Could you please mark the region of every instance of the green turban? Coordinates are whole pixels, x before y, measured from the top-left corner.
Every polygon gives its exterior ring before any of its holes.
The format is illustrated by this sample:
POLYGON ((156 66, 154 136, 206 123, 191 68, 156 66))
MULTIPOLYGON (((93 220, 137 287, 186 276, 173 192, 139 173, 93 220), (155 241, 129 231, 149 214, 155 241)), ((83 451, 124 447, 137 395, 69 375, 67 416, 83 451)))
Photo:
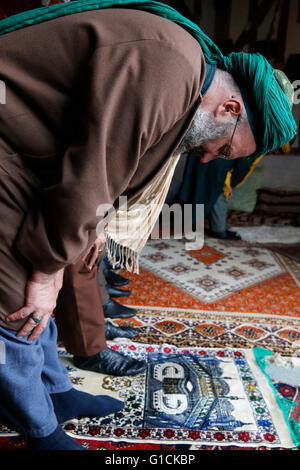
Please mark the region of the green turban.
POLYGON ((255 138, 257 149, 255 155, 259 156, 281 147, 294 139, 297 131, 297 127, 292 114, 292 106, 294 94, 293 87, 284 73, 278 70, 274 70, 268 61, 260 54, 250 54, 241 52, 239 53, 232 53, 224 57, 224 67, 235 79, 241 91, 247 113, 249 123, 255 138))
POLYGON ((259 156, 281 147, 295 137, 297 128, 291 110, 291 96, 293 88, 286 76, 275 71, 268 61, 261 54, 234 53, 224 56, 214 42, 195 24, 167 5, 153 1, 129 0, 78 0, 67 3, 58 4, 21 13, 0 21, 0 35, 17 29, 58 17, 84 11, 113 7, 118 7, 138 9, 159 15, 178 24, 187 30, 200 44, 207 63, 214 64, 232 74, 239 86, 243 96, 248 117, 257 145, 257 149, 255 155, 259 156))

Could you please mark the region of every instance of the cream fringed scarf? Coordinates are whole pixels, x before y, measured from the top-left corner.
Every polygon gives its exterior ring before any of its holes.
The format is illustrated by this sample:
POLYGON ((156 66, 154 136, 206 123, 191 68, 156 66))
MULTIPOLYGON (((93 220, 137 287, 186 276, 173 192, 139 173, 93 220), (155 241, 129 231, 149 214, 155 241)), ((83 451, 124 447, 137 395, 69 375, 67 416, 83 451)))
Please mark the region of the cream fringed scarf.
POLYGON ((108 258, 113 267, 117 264, 131 272, 139 273, 139 256, 148 239, 159 216, 166 198, 176 166, 178 162, 180 155, 176 155, 171 157, 164 170, 144 192, 133 200, 126 206, 121 206, 106 227, 105 234, 107 242, 106 247, 108 258))

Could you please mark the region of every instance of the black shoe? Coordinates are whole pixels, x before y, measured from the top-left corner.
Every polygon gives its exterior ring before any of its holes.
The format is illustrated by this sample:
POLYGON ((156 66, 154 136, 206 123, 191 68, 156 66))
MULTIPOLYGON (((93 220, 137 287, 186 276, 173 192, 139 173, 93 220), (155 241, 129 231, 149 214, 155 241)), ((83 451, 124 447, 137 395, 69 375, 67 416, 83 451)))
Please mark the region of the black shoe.
MULTIPOLYGON (((103 260, 103 269, 112 270, 119 270, 121 269, 121 265, 120 264, 116 264, 114 269, 107 256, 106 254, 103 260)), ((118 262, 118 259, 117 260, 118 262)))
POLYGON ((110 269, 103 268, 103 273, 105 277, 107 284, 108 284, 115 287, 120 287, 125 286, 129 284, 130 280, 125 278, 118 274, 113 271, 109 270, 110 269))
POLYGON ((87 358, 76 356, 73 359, 75 366, 82 369, 114 376, 119 376, 136 375, 143 372, 147 366, 146 362, 137 360, 114 351, 107 347, 106 349, 94 355, 87 358))
POLYGON ((125 290, 119 289, 115 287, 108 284, 107 283, 106 288, 108 293, 110 297, 125 297, 130 295, 131 293, 131 291, 129 290, 125 290))
POLYGON ((128 338, 132 338, 137 337, 139 333, 137 329, 129 327, 116 327, 110 323, 108 321, 105 325, 105 336, 107 340, 112 340, 116 338, 123 338, 121 337, 128 338))
POLYGON ((134 316, 138 313, 136 309, 130 308, 122 305, 112 299, 108 299, 103 305, 104 316, 108 318, 130 318, 134 316))
POLYGON ((227 240, 236 241, 241 240, 241 238, 236 232, 232 232, 232 231, 227 230, 223 232, 215 232, 211 231, 210 234, 211 237, 223 240, 227 240))

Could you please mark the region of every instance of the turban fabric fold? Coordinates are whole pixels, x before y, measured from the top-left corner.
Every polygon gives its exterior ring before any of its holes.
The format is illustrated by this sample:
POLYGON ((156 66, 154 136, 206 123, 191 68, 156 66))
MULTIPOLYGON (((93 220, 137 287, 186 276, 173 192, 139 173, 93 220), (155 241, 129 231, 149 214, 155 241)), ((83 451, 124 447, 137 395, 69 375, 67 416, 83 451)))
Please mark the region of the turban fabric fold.
POLYGON ((131 0, 78 0, 70 2, 23 12, 0 21, 0 35, 24 27, 66 15, 92 10, 115 7, 138 9, 158 15, 176 23, 186 29, 199 43, 202 49, 207 63, 214 64, 232 74, 239 86, 247 104, 246 108, 250 125, 252 129, 257 145, 255 155, 259 156, 281 147, 295 138, 297 128, 291 110, 291 100, 286 96, 291 94, 292 86, 283 74, 277 74, 269 62, 260 54, 249 54, 244 52, 234 53, 225 56, 214 42, 202 31, 200 27, 179 13, 168 5, 153 1, 131 0))

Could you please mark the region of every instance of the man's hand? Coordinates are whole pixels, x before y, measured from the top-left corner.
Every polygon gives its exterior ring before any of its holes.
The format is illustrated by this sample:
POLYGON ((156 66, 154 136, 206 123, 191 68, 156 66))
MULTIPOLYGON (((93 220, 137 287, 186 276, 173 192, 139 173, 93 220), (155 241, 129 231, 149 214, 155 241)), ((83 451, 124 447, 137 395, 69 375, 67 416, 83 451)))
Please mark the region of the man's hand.
POLYGON ((22 329, 18 332, 17 337, 22 338, 31 332, 32 332, 28 338, 28 341, 34 341, 43 331, 46 327, 49 319, 55 307, 59 291, 62 286, 64 269, 63 269, 54 274, 50 275, 34 270, 26 286, 26 305, 22 308, 8 316, 6 319, 8 322, 20 320, 29 317, 22 329))
POLYGON ((92 269, 99 256, 99 252, 101 252, 106 242, 106 239, 104 233, 100 233, 100 234, 96 240, 93 245, 84 256, 83 255, 82 261, 86 262, 86 264, 89 270, 93 270, 92 269))

